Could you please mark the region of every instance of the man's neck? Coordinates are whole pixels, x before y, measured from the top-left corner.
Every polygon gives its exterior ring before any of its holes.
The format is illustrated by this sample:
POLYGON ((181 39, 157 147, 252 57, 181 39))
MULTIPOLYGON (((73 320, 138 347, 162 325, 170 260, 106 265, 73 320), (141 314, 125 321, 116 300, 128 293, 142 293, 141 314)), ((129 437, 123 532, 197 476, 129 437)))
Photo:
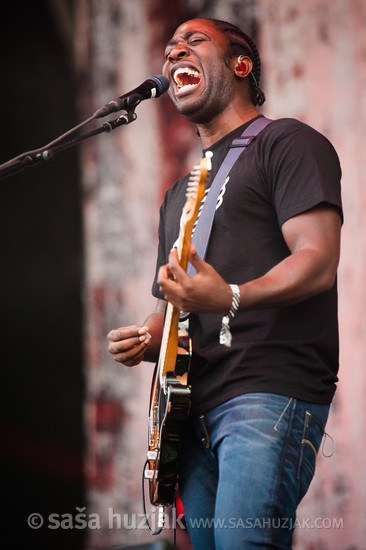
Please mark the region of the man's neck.
POLYGON ((253 105, 247 109, 240 112, 234 111, 222 113, 207 123, 201 124, 197 124, 197 128, 202 144, 203 149, 207 149, 223 137, 243 124, 251 120, 260 114, 253 105))

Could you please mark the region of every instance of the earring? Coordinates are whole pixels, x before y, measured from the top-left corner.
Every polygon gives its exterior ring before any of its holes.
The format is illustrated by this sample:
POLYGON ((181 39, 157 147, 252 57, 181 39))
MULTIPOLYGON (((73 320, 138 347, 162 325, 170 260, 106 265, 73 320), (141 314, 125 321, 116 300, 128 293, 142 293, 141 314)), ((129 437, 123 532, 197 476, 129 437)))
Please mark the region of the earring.
POLYGON ((243 56, 238 56, 237 61, 238 64, 236 68, 242 72, 245 73, 247 72, 247 66, 246 64, 242 59, 243 56))

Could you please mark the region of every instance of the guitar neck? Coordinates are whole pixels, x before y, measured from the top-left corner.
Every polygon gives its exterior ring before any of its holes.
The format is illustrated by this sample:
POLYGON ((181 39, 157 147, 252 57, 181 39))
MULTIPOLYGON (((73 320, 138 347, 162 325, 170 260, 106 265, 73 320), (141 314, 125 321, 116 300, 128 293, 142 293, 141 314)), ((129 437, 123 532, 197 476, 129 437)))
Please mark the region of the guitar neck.
POLYGON ((167 372, 174 371, 178 347, 178 329, 180 313, 179 309, 174 306, 169 302, 168 302, 166 310, 163 334, 158 365, 160 376, 161 378, 166 376, 167 372))
MULTIPOLYGON (((159 369, 161 386, 164 378, 167 372, 174 371, 177 356, 178 346, 178 331, 180 315, 180 310, 168 302, 166 310, 160 353, 158 365, 159 369)), ((176 246, 180 266, 186 271, 188 262, 188 253, 191 242, 191 238, 192 224, 186 224, 185 226, 181 225, 180 234, 176 246)), ((183 212, 182 218, 185 216, 183 212)))
MULTIPOLYGON (((193 228, 198 215, 201 202, 203 198, 208 173, 211 169, 211 162, 212 152, 206 152, 205 158, 201 160, 200 165, 193 170, 187 185, 186 202, 181 215, 179 236, 175 245, 176 247, 180 265, 186 272, 193 228)), ((178 347, 178 331, 180 315, 180 310, 168 302, 166 312, 161 347, 158 364, 159 373, 161 385, 167 372, 175 370, 178 347)))

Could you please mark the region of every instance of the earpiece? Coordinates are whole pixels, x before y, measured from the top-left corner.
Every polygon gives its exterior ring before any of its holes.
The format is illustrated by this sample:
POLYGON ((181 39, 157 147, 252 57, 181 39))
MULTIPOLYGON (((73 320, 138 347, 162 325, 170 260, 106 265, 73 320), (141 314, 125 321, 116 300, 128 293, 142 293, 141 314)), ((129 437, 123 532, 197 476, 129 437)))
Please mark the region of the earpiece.
POLYGON ((252 80, 250 84, 251 88, 251 93, 254 94, 253 99, 254 105, 258 105, 261 106, 265 100, 265 96, 263 92, 260 88, 257 80, 253 72, 253 69, 250 69, 250 66, 244 61, 245 57, 244 55, 239 55, 237 59, 237 65, 234 71, 242 73, 245 78, 251 76, 252 80))
POLYGON ((242 56, 239 56, 237 60, 238 64, 236 68, 242 72, 245 73, 247 72, 247 67, 246 63, 242 60, 242 56))

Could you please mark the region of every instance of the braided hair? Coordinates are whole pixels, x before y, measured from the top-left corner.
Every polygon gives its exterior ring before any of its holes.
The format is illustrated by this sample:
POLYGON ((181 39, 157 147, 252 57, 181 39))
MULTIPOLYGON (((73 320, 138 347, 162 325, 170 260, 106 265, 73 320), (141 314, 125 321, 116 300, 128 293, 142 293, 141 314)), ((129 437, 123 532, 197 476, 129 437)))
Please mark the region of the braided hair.
POLYGON ((209 19, 228 40, 231 48, 235 53, 248 55, 254 64, 251 72, 250 90, 251 98, 254 104, 254 105, 262 106, 265 100, 265 95, 259 86, 261 73, 261 63, 258 51, 254 42, 247 34, 233 24, 223 21, 215 19, 209 19))

